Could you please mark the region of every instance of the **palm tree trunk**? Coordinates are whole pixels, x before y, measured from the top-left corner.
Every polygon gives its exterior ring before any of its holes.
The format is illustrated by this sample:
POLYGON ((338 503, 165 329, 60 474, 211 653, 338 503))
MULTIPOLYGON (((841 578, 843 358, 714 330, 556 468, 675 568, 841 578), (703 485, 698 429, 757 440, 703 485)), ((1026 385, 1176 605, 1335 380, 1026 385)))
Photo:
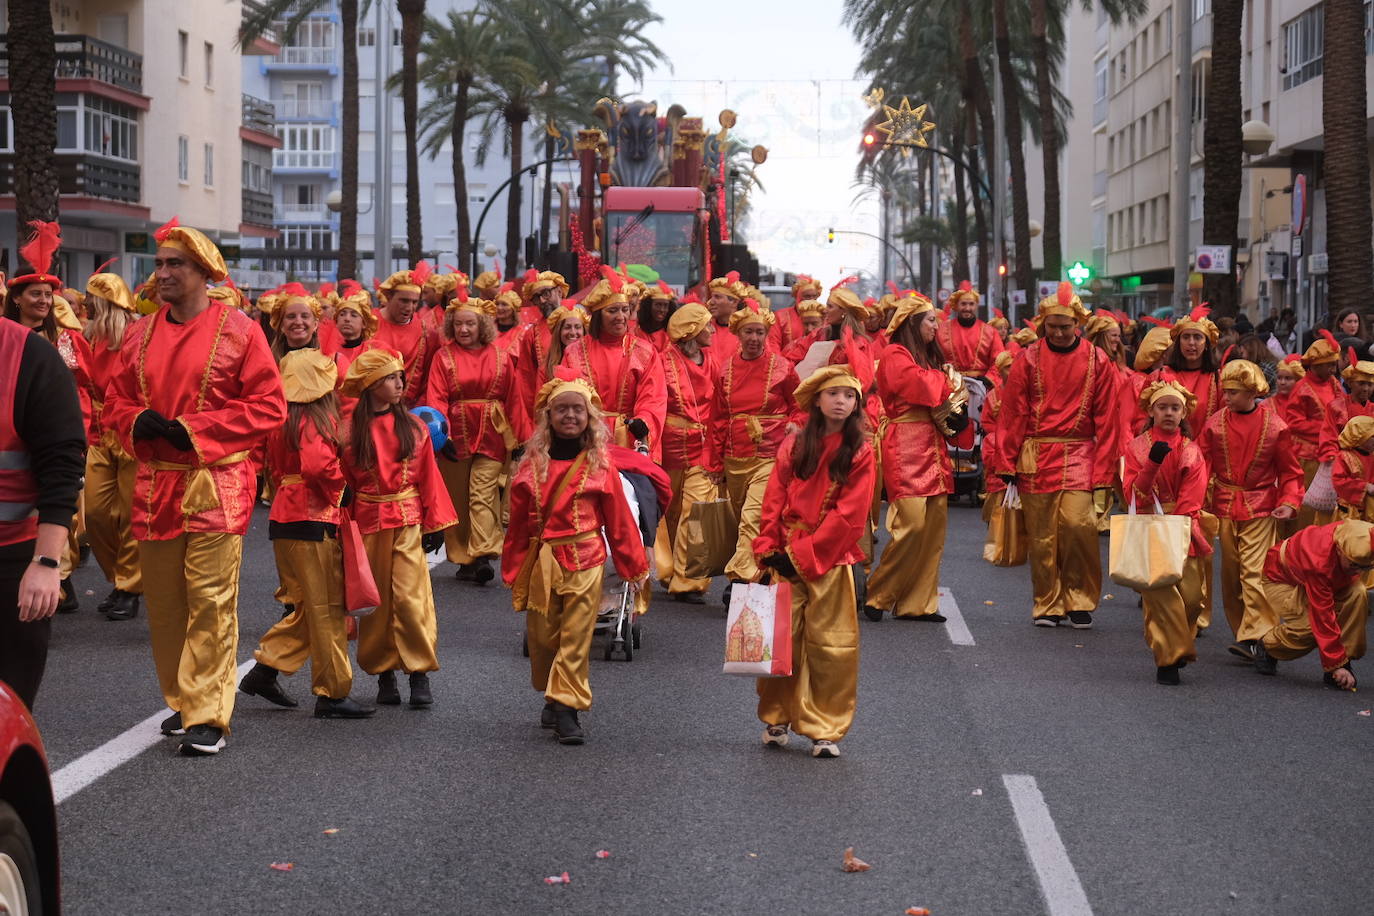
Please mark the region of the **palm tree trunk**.
POLYGON ((543 185, 541 198, 541 216, 538 251, 538 256, 542 258, 549 245, 549 232, 552 216, 552 183, 551 178, 552 162, 555 152, 555 139, 545 131, 544 150, 543 185))
POLYGON ((55 151, 57 144, 55 110, 55 41, 50 3, 46 0, 12 0, 9 4, 9 60, 10 94, 14 132, 13 176, 18 233, 21 243, 26 237, 29 220, 57 220, 59 193, 55 151))
POLYGON ((464 136, 469 108, 470 83, 459 82, 456 86, 451 140, 452 152, 452 171, 454 182, 454 194, 457 219, 457 263, 465 268, 470 264, 472 255, 471 220, 468 205, 464 153, 464 136))
POLYGON ((1015 281, 1019 289, 1026 291, 1028 301, 1035 291, 1031 253, 1023 142, 1023 128, 1017 93, 1012 89, 1016 84, 1016 76, 1012 66, 1007 9, 1007 0, 994 0, 993 4, 996 54, 998 68, 1003 87, 1003 111, 998 114, 1004 118, 1010 177, 1015 260, 1016 264, 1015 281))
POLYGON ((505 277, 516 277, 519 268, 520 258, 521 223, 520 218, 522 191, 521 174, 523 170, 523 124, 528 115, 516 114, 506 116, 510 137, 510 186, 508 190, 508 200, 506 238, 506 258, 505 277))
POLYGON ((343 49, 342 75, 343 81, 341 146, 342 159, 339 252, 336 279, 356 278, 357 262, 358 185, 359 181, 358 164, 359 110, 357 40, 358 0, 340 0, 343 49))
POLYGON ((406 136, 407 200, 407 253, 412 265, 423 257, 423 242, 421 222, 421 203, 419 181, 419 150, 417 65, 425 8, 425 0, 397 0, 397 8, 401 17, 402 69, 402 89, 404 120, 406 136))
POLYGON ((950 133, 951 153, 958 164, 954 171, 954 185, 955 195, 953 229, 954 237, 953 286, 957 287, 958 283, 970 278, 968 258, 968 234, 967 217, 966 170, 964 163, 964 152, 963 131, 957 127, 950 133))
POLYGON ((977 247, 978 287, 985 292, 991 288, 988 265, 991 252, 983 197, 978 181, 980 174, 978 156, 980 127, 985 146, 990 147, 994 133, 990 99, 982 73, 973 36, 971 11, 968 4, 960 4, 959 29, 960 52, 964 65, 961 87, 967 113, 967 134, 977 247))
POLYGON ((1366 98, 1364 13, 1361 0, 1326 0, 1322 100, 1326 202, 1329 273, 1328 307, 1332 316, 1344 308, 1357 308, 1368 314, 1370 289, 1374 287, 1374 259, 1370 245, 1371 219, 1369 157, 1365 115, 1366 98))
MULTIPOLYGON (((1204 174, 1204 200, 1203 243, 1211 245, 1235 246, 1237 242, 1242 175, 1242 145, 1241 46, 1244 0, 1214 0, 1211 72, 1206 99, 1204 146, 1207 152, 1204 174)), ((1217 317, 1235 316, 1238 306, 1235 273, 1204 275, 1203 298, 1217 317)), ((1363 27, 1361 18, 1360 34, 1362 42, 1363 27)))
POLYGON ((1062 263, 1060 215, 1059 144, 1047 34, 1049 10, 1047 0, 1031 0, 1032 28, 1032 47, 1036 77, 1036 85, 1040 124, 1044 189, 1042 240, 1043 276, 1055 281, 1061 277, 1062 263))

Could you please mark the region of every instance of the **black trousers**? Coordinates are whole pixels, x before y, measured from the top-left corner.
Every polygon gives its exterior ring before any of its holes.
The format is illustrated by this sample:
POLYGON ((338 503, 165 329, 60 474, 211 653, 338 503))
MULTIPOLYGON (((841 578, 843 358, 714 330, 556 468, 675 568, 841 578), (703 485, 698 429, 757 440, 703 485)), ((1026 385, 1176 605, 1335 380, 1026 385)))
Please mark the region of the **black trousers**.
POLYGON ((52 625, 52 616, 39 621, 19 622, 18 593, 20 582, 28 564, 20 565, 0 562, 0 679, 10 686, 32 711, 45 667, 52 625))

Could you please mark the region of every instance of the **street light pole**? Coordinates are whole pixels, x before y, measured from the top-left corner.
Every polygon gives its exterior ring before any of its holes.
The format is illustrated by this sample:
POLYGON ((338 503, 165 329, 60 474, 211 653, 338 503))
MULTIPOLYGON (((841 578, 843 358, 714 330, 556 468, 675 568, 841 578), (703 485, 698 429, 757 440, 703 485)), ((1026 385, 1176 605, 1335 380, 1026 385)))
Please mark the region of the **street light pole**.
MULTIPOLYGON (((907 273, 907 276, 914 285, 916 281, 916 275, 909 261, 901 251, 886 239, 878 235, 856 230, 830 229, 830 234, 853 234, 875 239, 885 246, 887 252, 895 254, 901 261, 907 273)), ((887 283, 886 272, 885 271, 881 282, 887 283)), ((883 261, 885 269, 887 258, 886 252, 883 261)))
POLYGON ((384 279, 391 274, 391 103, 386 85, 391 71, 391 28, 389 3, 376 2, 377 21, 375 31, 375 100, 376 104, 374 141, 375 173, 373 191, 374 231, 374 276, 384 279))
POLYGON ((1190 215, 1189 199, 1191 170, 1192 135, 1192 81, 1191 77, 1192 35, 1192 5, 1186 3, 1175 5, 1177 35, 1174 44, 1174 53, 1177 66, 1176 81, 1173 105, 1176 117, 1175 158, 1175 170, 1173 187, 1174 217, 1173 272, 1174 294, 1174 307, 1177 314, 1185 314, 1190 310, 1191 298, 1189 291, 1190 215))

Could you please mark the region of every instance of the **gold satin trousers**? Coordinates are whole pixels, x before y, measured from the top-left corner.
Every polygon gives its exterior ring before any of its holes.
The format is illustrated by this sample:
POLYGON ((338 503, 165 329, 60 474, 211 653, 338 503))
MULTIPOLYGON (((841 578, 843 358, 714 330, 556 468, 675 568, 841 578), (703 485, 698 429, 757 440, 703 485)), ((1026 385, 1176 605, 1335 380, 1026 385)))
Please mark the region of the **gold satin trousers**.
POLYGON ((693 579, 678 575, 676 571, 685 567, 689 546, 685 537, 680 536, 681 529, 690 515, 692 507, 699 502, 708 502, 718 498, 718 487, 710 479, 705 470, 699 467, 668 470, 674 498, 661 522, 654 546, 654 558, 657 575, 661 583, 667 583, 669 594, 703 593, 709 588, 710 579, 693 579))
POLYGON ((131 533, 131 508, 137 471, 137 462, 104 445, 94 444, 88 448, 84 494, 86 530, 92 552, 105 577, 117 589, 134 594, 143 592, 138 546, 131 533))
POLYGON ((947 525, 948 499, 944 494, 927 497, 909 497, 889 503, 886 524, 892 538, 882 552, 875 571, 868 582, 866 604, 883 610, 891 610, 895 617, 919 617, 937 613, 939 609, 938 586, 947 525))
POLYGON ((814 740, 841 741, 851 726, 856 705, 859 653, 857 611, 852 568, 841 564, 814 581, 792 581, 792 676, 757 679, 758 717, 767 725, 788 725, 795 733, 814 740))
POLYGON ((1021 493, 1028 538, 1028 555, 1033 587, 1033 617, 1066 616, 1069 611, 1094 611, 1101 599, 1102 565, 1096 515, 1091 491, 1070 490, 1047 493, 1021 493))
POLYGON ((278 622, 264 635, 254 655, 257 661, 289 676, 297 672, 308 658, 311 662, 312 694, 338 700, 348 696, 352 683, 352 671, 348 655, 346 625, 343 604, 342 555, 340 544, 335 538, 319 541, 276 539, 272 543, 281 587, 279 591, 282 600, 294 606, 293 612, 278 622))
MULTIPOLYGON (((583 712, 591 707, 592 695, 589 680, 590 654, 597 616, 602 597, 603 567, 569 572, 550 558, 553 573, 547 614, 531 610, 525 612, 532 687, 550 700, 583 712)), ((539 550, 552 552, 552 548, 541 544, 539 550)))
POLYGON ((1222 602, 1227 619, 1237 641, 1258 639, 1278 624, 1278 617, 1266 596, 1263 579, 1263 569, 1267 551, 1278 542, 1278 520, 1269 516, 1241 521, 1224 518, 1220 519, 1219 538, 1221 558, 1222 602))
POLYGON ((152 651, 160 687, 168 707, 181 714, 183 726, 210 725, 229 731, 236 689, 238 624, 237 603, 243 537, 237 534, 192 532, 170 540, 138 542, 152 651))
POLYGON ((365 550, 378 588, 380 603, 374 612, 358 619, 357 663, 367 674, 377 675, 387 671, 400 670, 406 673, 438 671, 436 613, 429 573, 421 542, 422 533, 419 525, 410 525, 363 535, 365 550))
POLYGON ((724 463, 726 493, 739 524, 736 552, 725 568, 725 575, 733 580, 756 581, 759 577, 760 571, 753 553, 752 543, 760 531, 762 503, 767 484, 776 463, 776 458, 725 458, 724 463))
POLYGON ((1202 600, 1203 585, 1211 571, 1211 564, 1202 558, 1189 556, 1185 564, 1182 579, 1174 585, 1140 592, 1142 601, 1145 641, 1153 653, 1157 668, 1196 660, 1195 637, 1202 600))
MULTIPOLYGON (((1262 638, 1266 649, 1275 659, 1290 660, 1303 656, 1316 648, 1316 642, 1311 630, 1307 598, 1298 587, 1266 580, 1264 584, 1270 605, 1278 610, 1279 620, 1262 638)), ((1363 583, 1358 580, 1354 585, 1336 593, 1334 597, 1337 622, 1341 630, 1341 641, 1350 660, 1362 658, 1366 650, 1366 625, 1369 613, 1368 593, 1363 583)))
POLYGON ((483 557, 500 556, 503 543, 503 528, 500 523, 502 510, 501 499, 501 479, 504 463, 481 455, 476 455, 454 462, 440 456, 437 461, 443 479, 457 513, 458 523, 443 532, 448 561, 457 564, 470 564, 483 557))

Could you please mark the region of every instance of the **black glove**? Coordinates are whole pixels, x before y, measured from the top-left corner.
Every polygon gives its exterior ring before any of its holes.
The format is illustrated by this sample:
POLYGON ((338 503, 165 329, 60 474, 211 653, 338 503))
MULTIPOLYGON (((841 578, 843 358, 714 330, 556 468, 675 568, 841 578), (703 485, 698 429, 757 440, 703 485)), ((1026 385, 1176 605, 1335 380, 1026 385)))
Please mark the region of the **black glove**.
POLYGON ((631 434, 638 440, 647 440, 650 430, 644 420, 636 417, 628 421, 626 425, 631 434))
POLYGON ((142 412, 136 417, 132 430, 132 437, 136 440, 146 440, 159 438, 165 435, 168 425, 167 419, 157 412, 150 409, 142 412))
POLYGON ((1002 482, 1008 486, 1015 484, 1016 480, 1016 476, 1011 474, 999 474, 998 477, 1002 482))
POLYGON ((1157 441, 1152 446, 1148 456, 1149 460, 1158 465, 1163 463, 1172 450, 1170 445, 1162 441, 1157 441))
POLYGON ((523 457, 525 453, 525 448, 522 444, 510 452, 510 459, 512 463, 519 462, 523 457))
POLYGON ((440 450, 440 454, 449 461, 456 462, 460 460, 457 448, 454 442, 450 438, 440 450))
POLYGON ((970 422, 970 418, 965 410, 961 410, 949 415, 945 420, 945 424, 950 430, 952 435, 957 435, 963 432, 968 426, 970 422))
POLYGON ((172 421, 168 423, 163 436, 173 447, 183 451, 191 451, 193 447, 188 431, 181 423, 172 421))
POLYGON ((341 496, 340 507, 345 508, 351 506, 354 500, 354 492, 351 486, 346 485, 341 496))
POLYGON ((786 553, 778 552, 769 556, 764 559, 764 565, 775 569, 784 576, 790 578, 797 578, 798 572, 790 557, 786 553))
POLYGON ((425 553, 432 553, 444 545, 444 536, 442 531, 438 531, 422 534, 422 548, 425 553))

